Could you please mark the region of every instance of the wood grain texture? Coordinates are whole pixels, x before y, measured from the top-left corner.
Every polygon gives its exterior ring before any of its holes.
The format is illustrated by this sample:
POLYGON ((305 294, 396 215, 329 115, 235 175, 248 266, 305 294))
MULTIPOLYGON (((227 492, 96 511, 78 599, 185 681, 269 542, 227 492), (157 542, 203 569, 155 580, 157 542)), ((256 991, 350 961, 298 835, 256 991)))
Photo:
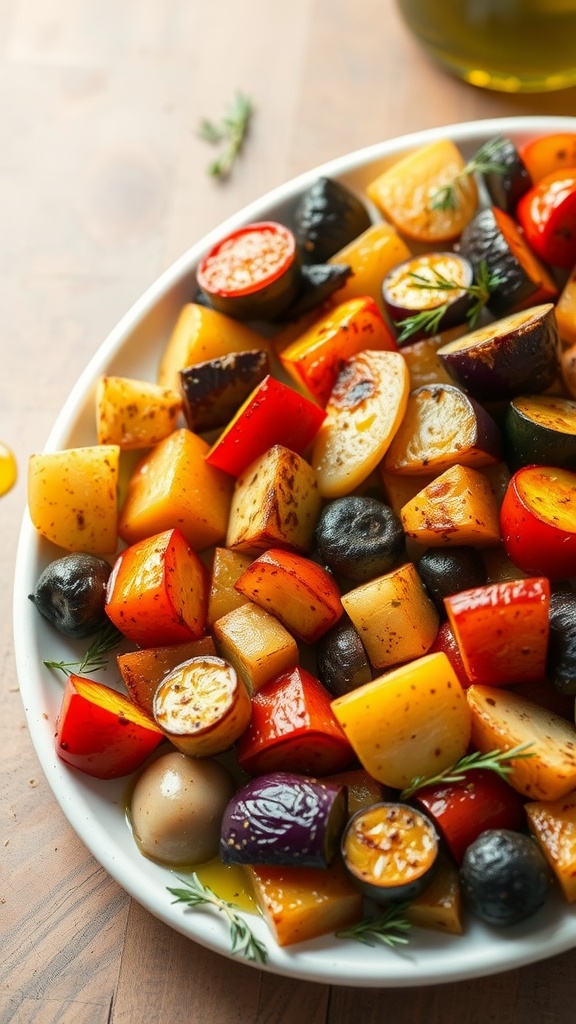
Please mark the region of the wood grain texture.
POLYGON ((357 990, 282 979, 213 954, 168 929, 131 900, 91 858, 66 821, 47 786, 28 737, 12 651, 11 584, 19 525, 25 505, 25 471, 29 453, 40 449, 67 394, 92 353, 141 291, 194 241, 240 207, 300 171, 338 155, 408 131, 465 120, 515 114, 574 114, 576 89, 547 96, 518 97, 484 93, 453 80, 431 64, 404 30, 391 0, 295 0, 290 4, 272 4, 267 0, 121 0, 2 0, 0 9, 0 307, 2 311, 2 372, 0 376, 0 438, 15 451, 21 472, 16 487, 1 500, 0 729, 0 1024, 165 1024, 179 1019, 191 1024, 378 1024, 390 1018, 398 1024, 459 1024, 464 1019, 473 1024, 566 1024, 573 1019, 576 990, 573 953, 484 981, 408 990, 357 990), (220 185, 205 174, 211 151, 196 135, 201 116, 219 117, 237 88, 253 97, 257 109, 248 143, 230 181, 220 185))

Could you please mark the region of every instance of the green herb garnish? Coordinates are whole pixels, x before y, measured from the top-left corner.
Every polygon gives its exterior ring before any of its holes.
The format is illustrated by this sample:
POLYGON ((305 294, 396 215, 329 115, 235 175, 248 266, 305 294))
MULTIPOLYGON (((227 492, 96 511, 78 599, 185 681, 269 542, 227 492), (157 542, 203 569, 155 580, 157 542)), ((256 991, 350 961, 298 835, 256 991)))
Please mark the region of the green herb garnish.
POLYGON ((381 944, 391 947, 408 944, 409 940, 406 934, 412 927, 411 922, 406 918, 405 913, 409 905, 407 902, 389 908, 383 913, 377 916, 365 918, 355 925, 335 932, 337 938, 356 940, 370 946, 381 944))
POLYGON ((214 122, 208 119, 203 119, 200 123, 198 131, 199 137, 213 145, 223 144, 221 155, 208 166, 208 173, 212 176, 223 179, 229 176, 233 165, 243 146, 254 108, 251 100, 244 94, 238 91, 233 102, 220 122, 214 122))
MULTIPOLYGON (((499 275, 490 273, 486 260, 482 260, 478 267, 473 283, 468 287, 450 279, 434 268, 430 268, 434 276, 430 278, 415 272, 409 274, 415 287, 434 291, 447 292, 461 291, 473 297, 473 301, 466 315, 469 330, 473 330, 477 325, 482 311, 494 290, 501 282, 499 275)), ((447 301, 431 309, 425 310, 396 322, 395 326, 400 328, 397 342, 402 343, 417 333, 423 332, 432 335, 438 332, 442 319, 450 306, 447 301)))
POLYGON ((45 660, 42 663, 49 668, 58 670, 67 676, 73 672, 80 674, 87 672, 95 672, 107 667, 109 653, 118 646, 124 638, 122 633, 111 623, 107 623, 98 633, 80 660, 70 662, 45 660))
POLYGON ((399 798, 402 802, 410 797, 421 788, 441 782, 456 783, 464 780, 468 771, 478 769, 491 770, 505 780, 512 770, 511 759, 522 759, 534 756, 534 751, 529 751, 530 743, 526 743, 504 751, 496 749, 485 753, 474 752, 459 759, 454 765, 431 777, 418 776, 412 779, 408 786, 401 793, 399 798))
POLYGON ((238 912, 238 908, 233 904, 217 896, 210 887, 203 884, 194 872, 190 881, 180 879, 186 887, 182 889, 168 887, 168 891, 175 897, 175 903, 181 902, 190 907, 213 907, 228 919, 231 943, 231 955, 243 955, 249 960, 266 963, 269 956, 265 945, 256 939, 249 927, 238 912))
POLYGON ((459 197, 464 182, 474 173, 485 174, 491 173, 502 174, 506 173, 507 167, 502 161, 497 159, 502 141, 501 136, 485 142, 478 150, 451 182, 435 191, 430 198, 429 206, 430 210, 457 210, 460 201, 459 197))

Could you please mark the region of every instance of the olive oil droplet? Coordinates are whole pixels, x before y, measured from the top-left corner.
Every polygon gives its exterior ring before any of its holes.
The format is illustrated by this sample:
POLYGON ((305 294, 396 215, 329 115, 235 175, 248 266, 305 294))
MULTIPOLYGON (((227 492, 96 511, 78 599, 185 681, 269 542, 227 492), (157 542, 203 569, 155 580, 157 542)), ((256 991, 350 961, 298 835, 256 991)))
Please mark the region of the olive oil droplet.
POLYGON ((16 460, 11 450, 4 444, 0 442, 0 497, 9 492, 16 482, 17 474, 16 460))

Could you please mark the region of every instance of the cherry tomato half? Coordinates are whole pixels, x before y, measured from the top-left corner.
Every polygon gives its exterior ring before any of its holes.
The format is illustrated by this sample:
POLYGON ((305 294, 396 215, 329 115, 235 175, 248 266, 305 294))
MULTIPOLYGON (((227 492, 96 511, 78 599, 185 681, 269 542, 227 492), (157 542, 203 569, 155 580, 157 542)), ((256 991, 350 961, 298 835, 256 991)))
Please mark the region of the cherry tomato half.
POLYGON ((570 269, 576 264, 576 167, 556 171, 546 176, 529 190, 520 200, 517 207, 517 217, 523 229, 529 245, 540 259, 555 266, 570 269))

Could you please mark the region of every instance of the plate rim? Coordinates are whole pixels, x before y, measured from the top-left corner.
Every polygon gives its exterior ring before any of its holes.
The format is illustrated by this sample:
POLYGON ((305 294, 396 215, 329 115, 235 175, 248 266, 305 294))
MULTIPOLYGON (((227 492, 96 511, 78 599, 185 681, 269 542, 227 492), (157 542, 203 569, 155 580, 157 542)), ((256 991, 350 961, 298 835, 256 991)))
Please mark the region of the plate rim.
MULTIPOLYGON (((127 780, 119 780, 113 790, 68 769, 57 757, 45 716, 46 706, 31 706, 31 698, 41 692, 46 702, 48 685, 23 620, 30 620, 36 643, 48 627, 32 618, 29 611, 30 574, 35 552, 44 543, 35 531, 25 507, 19 533, 15 563, 13 601, 13 633, 17 676, 29 731, 36 754, 53 795, 73 830, 96 860, 127 893, 154 916, 181 934, 230 960, 228 936, 219 919, 197 911, 192 918, 180 908, 177 915, 165 894, 163 904, 156 892, 137 883, 143 872, 133 873, 132 862, 108 842, 95 817, 103 803, 117 805, 127 780)), ((576 117, 545 115, 478 119, 423 129, 378 142, 324 162, 287 180, 240 209, 192 245, 150 284, 115 325, 87 363, 65 401, 49 433, 43 451, 57 450, 74 427, 74 418, 96 378, 127 343, 131 335, 166 295, 190 275, 203 252, 235 227, 261 216, 263 209, 286 202, 319 176, 345 176, 366 165, 445 136, 466 144, 494 134, 534 135, 557 131, 576 131, 576 117)), ((270 955, 266 964, 233 958, 237 961, 270 973, 303 980, 356 987, 393 988, 456 982, 500 973, 556 956, 576 945, 576 920, 569 921, 567 906, 562 905, 564 919, 544 925, 540 946, 522 936, 522 928, 495 936, 496 954, 486 942, 475 948, 461 938, 433 933, 433 953, 427 966, 415 966, 411 951, 388 953, 383 947, 376 952, 381 959, 377 973, 371 957, 368 966, 356 963, 352 974, 343 969, 337 946, 325 938, 291 947, 277 947, 264 922, 251 917, 249 922, 260 940, 265 941, 270 955), (444 948, 448 950, 447 962, 439 972, 438 956, 444 948), (461 952, 453 963, 455 948, 461 952)), ((146 882, 158 879, 158 891, 165 891, 167 869, 147 861, 146 882)), ((470 932, 484 934, 474 923, 470 932)))

